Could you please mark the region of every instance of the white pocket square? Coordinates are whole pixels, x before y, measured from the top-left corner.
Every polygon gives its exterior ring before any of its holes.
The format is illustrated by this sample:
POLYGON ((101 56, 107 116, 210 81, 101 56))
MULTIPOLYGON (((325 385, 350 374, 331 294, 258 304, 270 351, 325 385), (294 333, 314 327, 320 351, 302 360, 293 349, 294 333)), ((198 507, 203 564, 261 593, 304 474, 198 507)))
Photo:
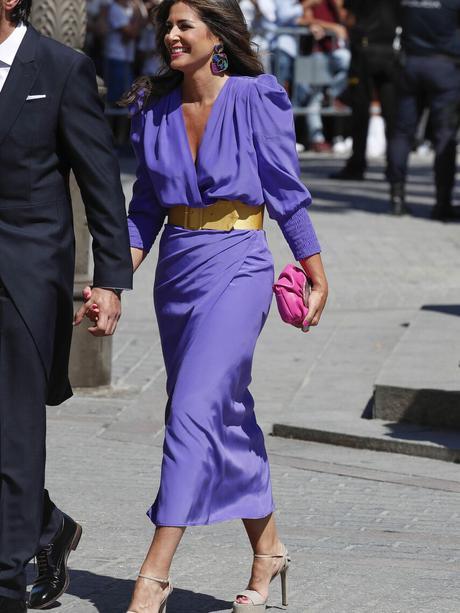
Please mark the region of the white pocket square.
POLYGON ((43 99, 47 97, 46 94, 41 94, 43 95, 29 95, 26 100, 27 101, 41 99, 43 99))

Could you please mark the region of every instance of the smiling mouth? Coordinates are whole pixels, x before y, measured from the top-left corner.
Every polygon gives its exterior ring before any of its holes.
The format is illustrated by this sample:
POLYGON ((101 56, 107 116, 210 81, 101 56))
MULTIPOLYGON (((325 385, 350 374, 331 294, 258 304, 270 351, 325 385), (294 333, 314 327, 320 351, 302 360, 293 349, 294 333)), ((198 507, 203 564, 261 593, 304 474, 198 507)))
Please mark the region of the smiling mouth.
POLYGON ((187 53, 191 50, 190 49, 186 47, 178 46, 179 47, 170 48, 170 52, 171 56, 176 56, 187 53))

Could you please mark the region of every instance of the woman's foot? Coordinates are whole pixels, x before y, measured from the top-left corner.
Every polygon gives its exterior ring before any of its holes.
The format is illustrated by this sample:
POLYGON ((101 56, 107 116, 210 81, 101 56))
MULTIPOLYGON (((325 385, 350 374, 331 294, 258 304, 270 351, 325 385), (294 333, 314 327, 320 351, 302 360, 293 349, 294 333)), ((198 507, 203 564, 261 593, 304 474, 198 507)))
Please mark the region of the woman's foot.
MULTIPOLYGON (((273 552, 261 552, 261 554, 268 554, 280 557, 254 557, 251 575, 247 589, 255 591, 259 593, 263 600, 267 600, 268 598, 270 584, 274 576, 278 574, 285 564, 286 547, 280 542, 273 552)), ((244 596, 238 595, 235 601, 240 604, 250 604, 250 599, 244 596)))
POLYGON ((128 609, 128 613, 159 613, 163 604, 172 590, 171 585, 168 579, 163 580, 159 580, 153 577, 150 579, 145 576, 139 576, 136 582, 130 605, 128 609))

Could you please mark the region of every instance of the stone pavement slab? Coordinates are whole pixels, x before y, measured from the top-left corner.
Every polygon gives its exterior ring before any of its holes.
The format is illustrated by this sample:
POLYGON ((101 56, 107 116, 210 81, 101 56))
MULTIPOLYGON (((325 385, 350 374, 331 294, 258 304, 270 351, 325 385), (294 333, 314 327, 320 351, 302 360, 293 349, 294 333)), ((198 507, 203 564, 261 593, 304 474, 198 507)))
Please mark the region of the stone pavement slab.
MULTIPOLYGON (((458 526, 460 514, 460 478, 457 466, 430 460, 291 441, 268 436, 267 441, 271 464, 279 527, 294 559, 290 579, 290 612, 295 613, 319 612, 330 613, 395 613, 399 611, 453 613, 458 610, 460 557, 458 526)), ((77 613, 124 613, 138 568, 152 534, 152 526, 144 514, 156 493, 161 457, 161 439, 152 435, 149 442, 107 440, 102 436, 101 421, 96 412, 81 421, 75 413, 51 414, 49 422, 48 485, 56 502, 83 524, 84 532, 80 547, 71 557, 72 581, 68 593, 61 600, 59 610, 77 613)), ((250 551, 240 522, 231 522, 209 527, 189 529, 174 562, 173 575, 176 588, 170 607, 171 612, 197 613, 230 611, 233 594, 244 586, 250 566, 250 551)), ((280 610, 279 586, 274 582, 269 610, 280 610)))

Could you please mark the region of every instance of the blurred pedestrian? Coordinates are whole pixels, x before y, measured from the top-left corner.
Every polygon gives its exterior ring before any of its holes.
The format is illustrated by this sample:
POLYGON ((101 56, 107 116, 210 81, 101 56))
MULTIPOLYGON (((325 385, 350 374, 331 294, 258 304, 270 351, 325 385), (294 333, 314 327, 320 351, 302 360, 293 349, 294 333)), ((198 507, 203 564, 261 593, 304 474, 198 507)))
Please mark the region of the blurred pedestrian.
POLYGON ((108 11, 112 0, 87 0, 87 23, 86 36, 84 50, 87 55, 92 59, 96 67, 96 71, 99 76, 103 76, 104 70, 104 49, 105 39, 108 28, 108 11))
MULTIPOLYGON (((29 595, 29 608, 43 609, 54 603, 66 591, 69 581, 67 559, 79 542, 82 527, 54 505, 45 489, 46 405, 59 405, 72 395, 67 373, 72 333, 73 285, 75 260, 73 223, 69 178, 72 169, 81 188, 89 229, 93 237, 93 253, 95 265, 93 295, 100 308, 99 321, 89 329, 96 337, 113 334, 121 313, 120 292, 113 288, 132 288, 132 271, 125 209, 119 166, 98 93, 93 63, 87 56, 40 34, 28 22, 32 0, 9 0, 0 2, 0 345, 0 612, 5 613, 26 613, 26 569, 29 561, 36 556, 37 575, 29 595)), ((63 464, 58 470, 63 482, 69 485, 63 464)), ((92 306, 86 302, 80 315, 92 306)))
MULTIPOLYGON (((332 102, 345 90, 348 79, 348 72, 351 54, 348 48, 348 32, 343 23, 342 0, 319 0, 304 12, 303 24, 308 25, 315 41, 312 53, 322 53, 327 55, 329 62, 329 68, 331 76, 331 83, 328 89, 328 96, 332 102)), ((306 118, 311 150, 319 153, 330 151, 332 146, 325 139, 321 114, 321 110, 324 98, 324 87, 312 87, 308 100, 308 111, 306 118)))
MULTIPOLYGON (((151 20, 147 18, 147 22, 144 26, 140 33, 137 45, 137 72, 136 76, 143 75, 152 76, 157 73, 161 65, 160 59, 157 53, 156 38, 155 28, 151 20)), ((161 0, 145 0, 145 6, 148 14, 161 0)))
MULTIPOLYGON (((276 36, 273 41, 272 47, 274 52, 273 61, 273 71, 287 92, 290 97, 292 95, 294 74, 294 65, 295 59, 300 52, 300 35, 288 32, 276 36)), ((308 9, 322 0, 275 0, 276 18, 276 24, 277 28, 289 29, 307 25, 308 9)), ((304 152, 305 146, 301 143, 296 143, 297 153, 304 152)), ((306 97, 307 91, 303 86, 301 97, 306 97)))
POLYGON ((252 41, 257 45, 259 56, 264 66, 265 72, 271 72, 272 66, 272 61, 270 53, 274 32, 276 28, 276 5, 275 0, 240 0, 240 7, 246 20, 247 25, 252 37, 252 41))
POLYGON ((134 64, 136 49, 136 41, 147 22, 147 12, 142 0, 112 0, 108 13, 108 29, 105 44, 105 78, 107 86, 107 102, 112 106, 119 101, 123 94, 131 85, 134 79, 134 64))
POLYGON ((426 102, 430 110, 430 120, 435 153, 434 171, 435 175, 436 203, 431 213, 431 218, 446 221, 460 216, 452 204, 452 194, 455 180, 456 164, 456 137, 459 123, 457 110, 460 99, 460 38, 458 27, 460 16, 460 0, 401 0, 403 34, 402 39, 402 64, 399 77, 398 102, 395 129, 390 141, 388 175, 391 188, 391 208, 393 213, 399 215, 409 212, 405 199, 405 188, 408 158, 413 145, 419 119, 426 102))
MULTIPOLYGON (((299 36, 287 33, 283 33, 275 38, 273 45, 275 54, 276 75, 278 79, 289 94, 291 96, 294 71, 294 62, 296 57, 299 53, 299 36)), ((276 26, 279 28, 287 28, 303 26, 307 25, 307 12, 309 8, 322 0, 275 0, 276 18, 276 26)))
POLYGON ((350 28, 350 41, 352 56, 349 74, 349 87, 345 93, 346 101, 352 108, 352 123, 353 153, 343 169, 331 175, 333 179, 350 180, 363 180, 367 165, 366 150, 370 116, 370 105, 377 94, 385 124, 387 141, 393 129, 396 103, 396 56, 394 45, 399 19, 399 0, 345 0, 344 7, 348 12, 348 21, 350 28))

